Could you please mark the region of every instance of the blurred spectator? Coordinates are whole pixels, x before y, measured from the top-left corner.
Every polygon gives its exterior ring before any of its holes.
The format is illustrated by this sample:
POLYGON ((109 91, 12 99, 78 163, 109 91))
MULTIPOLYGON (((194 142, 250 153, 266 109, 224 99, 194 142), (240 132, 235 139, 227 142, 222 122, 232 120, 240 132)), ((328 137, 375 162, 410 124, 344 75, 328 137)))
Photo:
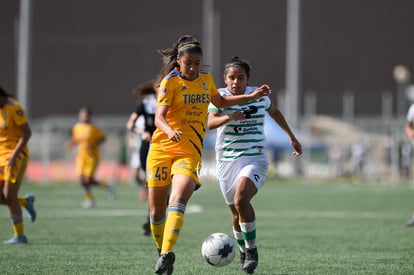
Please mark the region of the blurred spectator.
POLYGON ((412 155, 413 150, 412 149, 412 145, 409 143, 405 141, 401 141, 399 145, 399 167, 400 175, 401 179, 405 180, 409 179, 411 175, 412 155))
POLYGON ((363 176, 364 168, 366 161, 366 149, 364 144, 360 142, 359 142, 352 144, 351 151, 351 162, 353 175, 358 176, 363 176))

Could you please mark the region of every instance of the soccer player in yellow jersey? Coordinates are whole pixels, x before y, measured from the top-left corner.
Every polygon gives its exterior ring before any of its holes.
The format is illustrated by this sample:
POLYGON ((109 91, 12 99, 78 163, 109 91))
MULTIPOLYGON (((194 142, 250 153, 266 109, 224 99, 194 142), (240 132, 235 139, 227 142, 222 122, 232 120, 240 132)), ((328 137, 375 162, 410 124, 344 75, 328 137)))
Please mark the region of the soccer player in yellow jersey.
POLYGON ((83 208, 92 208, 95 204, 94 196, 91 191, 91 186, 99 186, 107 190, 109 195, 113 195, 113 186, 103 181, 97 181, 95 178, 95 172, 98 166, 100 159, 100 146, 105 140, 105 134, 95 125, 91 121, 92 110, 87 107, 82 107, 79 112, 78 116, 80 121, 74 125, 72 131, 72 136, 71 140, 67 145, 68 150, 72 149, 74 146, 78 146, 78 150, 76 160, 76 164, 77 172, 80 177, 80 182, 84 192, 84 197, 83 208))
POLYGON ((0 88, 0 193, 0 203, 8 206, 13 225, 14 237, 6 241, 5 244, 13 244, 28 243, 27 238, 24 233, 23 219, 22 215, 21 206, 25 207, 28 211, 29 215, 29 219, 33 222, 36 218, 36 213, 34 209, 34 195, 28 195, 23 198, 17 196, 26 170, 29 159, 29 152, 27 143, 31 136, 31 130, 25 112, 16 100, 9 95, 1 86, 0 88))
POLYGON ((219 93, 210 74, 200 71, 202 60, 202 49, 200 43, 193 37, 186 35, 179 38, 172 48, 160 50, 165 60, 165 65, 160 73, 161 82, 158 92, 155 120, 156 129, 153 135, 147 162, 147 178, 151 228, 152 233, 159 255, 154 271, 158 274, 172 274, 175 257, 173 249, 183 226, 186 205, 194 190, 198 189, 201 185, 198 178, 201 162, 207 117, 208 103, 213 102, 215 106, 225 107, 257 99, 270 93, 269 85, 263 85, 250 94, 227 97, 222 97, 219 93))

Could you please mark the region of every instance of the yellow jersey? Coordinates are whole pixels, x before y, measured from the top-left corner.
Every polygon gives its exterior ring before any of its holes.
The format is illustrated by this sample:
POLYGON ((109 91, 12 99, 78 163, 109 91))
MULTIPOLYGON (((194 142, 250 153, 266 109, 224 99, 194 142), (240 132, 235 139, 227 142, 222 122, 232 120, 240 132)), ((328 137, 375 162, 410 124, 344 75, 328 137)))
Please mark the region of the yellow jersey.
POLYGON ((166 122, 175 130, 180 130, 183 134, 179 142, 171 141, 165 133, 158 129, 153 133, 151 146, 155 149, 176 154, 181 154, 190 155, 196 158, 201 158, 207 118, 207 109, 212 97, 219 93, 210 74, 201 72, 198 78, 192 81, 187 80, 179 73, 177 69, 173 69, 161 82, 157 98, 157 106, 169 106, 166 116, 166 122))
MULTIPOLYGON (((11 155, 20 139, 22 137, 22 133, 20 127, 28 122, 27 117, 23 109, 20 105, 15 99, 6 96, 4 106, 0 110, 0 165, 2 166, 7 165, 7 158, 11 155)), ((29 153, 27 144, 20 153, 27 155, 28 156, 29 153)))
POLYGON ((78 144, 78 153, 77 158, 89 158, 95 160, 99 160, 100 156, 100 143, 105 137, 104 133, 96 126, 90 123, 85 123, 79 122, 74 125, 72 132, 72 141, 78 144))

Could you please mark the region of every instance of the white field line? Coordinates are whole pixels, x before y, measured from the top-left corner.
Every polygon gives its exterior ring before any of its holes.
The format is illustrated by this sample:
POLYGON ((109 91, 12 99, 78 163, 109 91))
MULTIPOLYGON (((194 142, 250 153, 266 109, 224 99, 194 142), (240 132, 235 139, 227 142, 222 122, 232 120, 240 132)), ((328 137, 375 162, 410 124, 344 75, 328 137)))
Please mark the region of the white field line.
MULTIPOLYGON (((288 218, 315 218, 338 219, 393 219, 397 220, 406 218, 410 213, 391 212, 349 211, 278 211, 262 210, 258 209, 255 214, 259 217, 288 218)), ((132 208, 124 209, 99 209, 99 206, 91 209, 73 208, 52 210, 51 208, 44 212, 38 212, 38 218, 72 218, 95 217, 122 217, 145 216, 149 213, 147 209, 130 209, 132 208)), ((204 210, 201 205, 191 204, 187 206, 186 214, 202 213, 204 210)), ((9 216, 7 211, 0 211, 0 218, 8 218, 9 216)), ((221 213, 224 212, 228 213, 228 209, 224 207, 224 209, 217 211, 221 213)), ((23 209, 25 215, 25 210, 23 209)))
MULTIPOLYGON (((99 209, 99 205, 98 207, 89 209, 82 209, 81 207, 74 209, 75 208, 62 209, 56 210, 50 209, 42 213, 38 211, 38 218, 73 218, 96 217, 122 217, 145 216, 148 214, 148 210, 144 209, 99 209)), ((198 205, 188 205, 186 210, 186 214, 199 213, 203 211, 202 206, 198 205)), ((0 214, 0 218, 9 218, 7 211, 2 211, 0 214)), ((23 212, 25 216, 25 211, 23 208, 23 212)))

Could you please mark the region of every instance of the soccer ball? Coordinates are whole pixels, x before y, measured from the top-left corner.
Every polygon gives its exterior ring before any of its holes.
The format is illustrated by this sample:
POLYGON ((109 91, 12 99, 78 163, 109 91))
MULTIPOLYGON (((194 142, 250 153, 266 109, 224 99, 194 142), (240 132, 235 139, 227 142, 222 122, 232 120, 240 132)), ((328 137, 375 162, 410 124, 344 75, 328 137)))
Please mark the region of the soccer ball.
POLYGON ((232 238, 230 238, 227 234, 223 233, 213 233, 204 240, 202 244, 201 251, 202 255, 208 264, 217 267, 221 267, 227 265, 233 261, 235 257, 235 244, 232 238))

